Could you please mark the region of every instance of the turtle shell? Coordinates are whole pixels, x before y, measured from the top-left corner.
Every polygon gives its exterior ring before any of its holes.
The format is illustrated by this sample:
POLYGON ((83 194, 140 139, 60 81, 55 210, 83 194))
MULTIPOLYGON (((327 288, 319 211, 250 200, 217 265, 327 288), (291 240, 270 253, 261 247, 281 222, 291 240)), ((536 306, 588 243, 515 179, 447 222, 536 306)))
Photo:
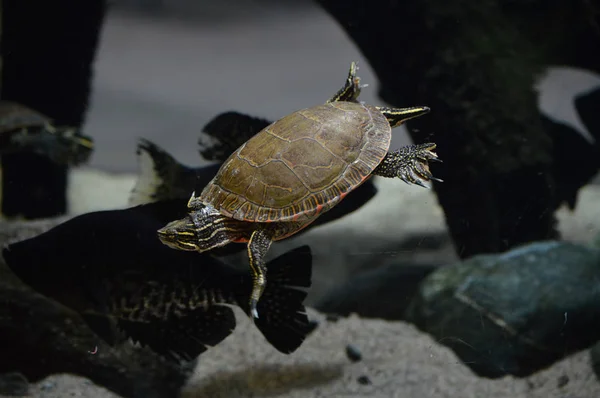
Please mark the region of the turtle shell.
POLYGON ((51 122, 48 117, 32 109, 18 103, 10 101, 0 101, 0 134, 13 131, 22 128, 41 126, 43 126, 51 122))
POLYGON ((203 203, 212 205, 227 217, 250 222, 275 222, 308 220, 336 205, 349 192, 364 182, 387 154, 391 139, 391 127, 385 116, 372 106, 351 102, 333 102, 295 112, 269 125, 236 150, 223 164, 216 176, 205 188, 198 199, 203 203))

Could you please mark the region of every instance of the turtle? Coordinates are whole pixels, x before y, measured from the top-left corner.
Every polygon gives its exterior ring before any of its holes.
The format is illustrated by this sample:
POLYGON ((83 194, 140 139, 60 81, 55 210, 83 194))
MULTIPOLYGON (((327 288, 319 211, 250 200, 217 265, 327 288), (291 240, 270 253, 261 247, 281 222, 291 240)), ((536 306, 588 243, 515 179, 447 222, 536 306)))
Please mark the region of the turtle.
MULTIPOLYGON (((173 218, 179 217, 181 213, 180 205, 184 210, 191 191, 204 188, 216 175, 222 164, 233 151, 253 135, 251 126, 246 123, 247 116, 237 112, 225 112, 212 119, 207 125, 217 122, 224 128, 218 138, 216 143, 211 146, 201 146, 202 151, 210 152, 210 157, 220 162, 198 167, 190 167, 181 163, 165 150, 156 144, 146 139, 142 138, 138 141, 137 154, 140 173, 129 199, 129 205, 133 206, 146 203, 163 202, 166 213, 171 214, 173 218), (232 128, 232 124, 241 124, 242 129, 232 128), (230 150, 232 144, 242 139, 246 138, 230 150), (213 153, 212 148, 218 149, 213 153)), ((374 197, 378 191, 372 181, 367 181, 360 186, 356 188, 351 196, 320 217, 301 232, 307 231, 311 228, 339 219, 359 209, 374 197)), ((243 245, 229 245, 213 252, 213 254, 224 255, 244 250, 243 245)), ((208 131, 205 126, 204 132, 208 131)))
POLYGON ((436 143, 412 145, 388 152, 392 129, 408 120, 428 113, 430 109, 425 106, 394 108, 368 105, 357 100, 361 90, 360 78, 356 76, 356 63, 352 61, 345 85, 323 104, 294 112, 267 126, 242 145, 224 162, 215 176, 198 197, 193 191, 187 203, 188 213, 184 218, 172 221, 157 231, 160 241, 173 249, 203 252, 235 242, 247 243, 247 251, 254 282, 250 298, 250 310, 253 318, 258 318, 257 304, 267 283, 265 257, 272 243, 292 236, 305 228, 344 199, 348 194, 374 175, 391 178, 399 178, 407 183, 428 187, 423 183, 431 180, 442 182, 430 173, 428 161, 440 161, 435 151, 436 143))
POLYGON ((93 142, 92 138, 82 135, 77 128, 69 127, 57 127, 52 124, 52 120, 47 116, 20 103, 6 100, 1 100, 0 105, 0 155, 23 152, 32 152, 47 157, 56 163, 76 165, 86 162, 89 158, 93 150, 93 142))

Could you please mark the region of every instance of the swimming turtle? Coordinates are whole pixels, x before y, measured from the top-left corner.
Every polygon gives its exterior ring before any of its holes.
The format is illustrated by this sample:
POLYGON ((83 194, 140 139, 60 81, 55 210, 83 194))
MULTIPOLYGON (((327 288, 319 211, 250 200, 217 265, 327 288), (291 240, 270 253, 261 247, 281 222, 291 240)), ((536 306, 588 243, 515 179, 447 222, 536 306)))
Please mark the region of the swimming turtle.
MULTIPOLYGON (((140 139, 137 146, 137 154, 140 173, 129 199, 129 205, 133 206, 146 203, 161 202, 165 204, 166 214, 172 214, 171 220, 180 216, 189 198, 190 192, 203 189, 214 177, 227 157, 252 136, 252 129, 245 120, 248 116, 235 112, 227 112, 219 115, 209 122, 209 125, 216 121, 222 122, 224 127, 231 127, 233 123, 242 122, 240 128, 224 129, 213 146, 202 146, 202 150, 210 152, 213 159, 220 162, 198 167, 190 167, 181 163, 165 150, 156 144, 146 139, 140 139), (239 142, 237 146, 230 148, 234 142, 239 142), (212 152, 212 148, 216 148, 219 152, 212 152), (247 138, 240 142, 241 136, 247 138)), ((359 209, 376 195, 377 189, 370 179, 354 190, 352 195, 319 217, 300 233, 315 227, 341 218, 359 209)), ((211 253, 215 254, 228 254, 244 250, 243 244, 223 247, 211 253)))
POLYGON ((223 164, 217 174, 197 197, 193 192, 187 204, 189 212, 186 217, 169 223, 158 231, 159 239, 169 247, 182 250, 203 252, 235 242, 246 242, 250 265, 254 278, 250 309, 254 318, 258 318, 256 307, 266 284, 265 258, 271 243, 294 235, 336 205, 349 193, 373 175, 392 178, 397 177, 406 182, 426 186, 423 181, 436 180, 429 171, 428 161, 438 161, 434 143, 407 146, 388 153, 392 129, 407 120, 429 113, 429 107, 393 108, 373 106, 357 102, 361 87, 360 80, 356 75, 356 64, 352 63, 345 85, 324 104, 295 112, 269 125, 240 146, 223 164))
POLYGON ((72 127, 55 127, 47 116, 24 105, 16 102, 1 100, 0 105, 0 155, 22 152, 31 152, 46 156, 56 163, 76 165, 87 161, 93 149, 93 140, 89 137, 83 135, 76 129, 72 127))

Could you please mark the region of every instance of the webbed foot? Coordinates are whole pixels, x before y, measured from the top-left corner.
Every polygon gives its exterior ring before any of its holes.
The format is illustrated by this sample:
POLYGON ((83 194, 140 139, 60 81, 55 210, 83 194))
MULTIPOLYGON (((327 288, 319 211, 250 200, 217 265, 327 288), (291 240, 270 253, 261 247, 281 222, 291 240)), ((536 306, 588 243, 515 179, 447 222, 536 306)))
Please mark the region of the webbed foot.
POLYGON ((429 169, 429 162, 441 162, 436 153, 432 151, 436 148, 436 143, 426 143, 424 144, 406 146, 387 154, 378 167, 374 171, 372 174, 390 178, 399 178, 409 184, 414 184, 428 188, 425 182, 432 181, 442 182, 444 181, 433 176, 429 169))

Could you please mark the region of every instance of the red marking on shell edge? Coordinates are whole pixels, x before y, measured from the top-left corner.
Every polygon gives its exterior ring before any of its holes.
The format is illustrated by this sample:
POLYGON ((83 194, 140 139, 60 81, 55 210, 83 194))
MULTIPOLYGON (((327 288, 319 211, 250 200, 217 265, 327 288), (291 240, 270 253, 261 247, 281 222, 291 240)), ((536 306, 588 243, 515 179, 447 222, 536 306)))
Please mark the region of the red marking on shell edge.
POLYGON ((319 204, 320 205, 317 205, 316 212, 315 216, 316 215, 320 214, 321 210, 322 212, 323 206, 319 204))
POLYGON ((246 243, 250 240, 249 239, 241 237, 242 238, 239 238, 231 241, 234 243, 246 243))
POLYGON ((292 219, 294 220, 292 221, 297 221, 300 215, 301 214, 295 214, 292 219))

